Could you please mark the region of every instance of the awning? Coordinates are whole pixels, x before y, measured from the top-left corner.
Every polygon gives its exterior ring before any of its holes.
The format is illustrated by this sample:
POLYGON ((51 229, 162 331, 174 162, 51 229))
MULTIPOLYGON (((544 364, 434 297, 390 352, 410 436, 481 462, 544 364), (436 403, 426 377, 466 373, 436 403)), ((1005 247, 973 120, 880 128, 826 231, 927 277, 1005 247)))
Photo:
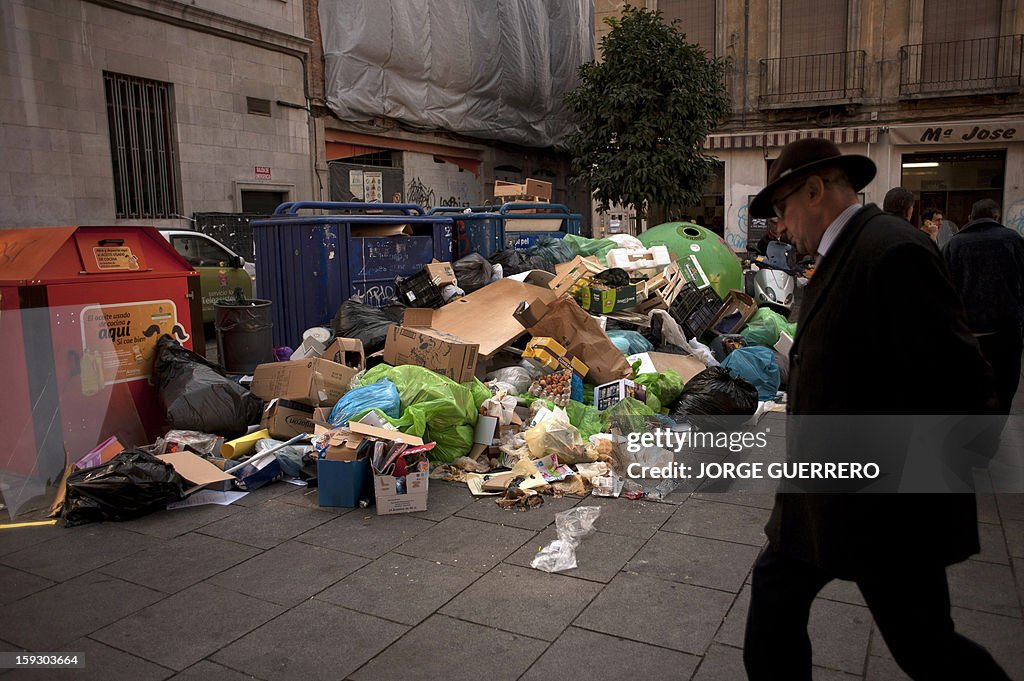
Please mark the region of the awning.
POLYGON ((853 127, 851 128, 838 128, 780 131, 774 132, 709 135, 705 142, 705 150, 728 149, 781 147, 795 140, 809 138, 822 138, 827 139, 838 145, 849 144, 877 143, 880 130, 876 127, 853 127))

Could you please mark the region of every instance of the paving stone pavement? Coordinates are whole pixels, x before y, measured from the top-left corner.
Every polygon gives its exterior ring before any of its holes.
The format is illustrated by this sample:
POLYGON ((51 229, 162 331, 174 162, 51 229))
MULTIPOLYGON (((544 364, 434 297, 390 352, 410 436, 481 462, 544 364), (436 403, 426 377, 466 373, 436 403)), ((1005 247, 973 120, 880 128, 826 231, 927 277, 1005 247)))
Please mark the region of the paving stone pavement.
MULTIPOLYGON (((432 481, 427 513, 377 517, 372 509, 320 509, 313 493, 281 482, 248 495, 240 505, 164 511, 133 522, 64 527, 30 527, 0 531, 0 651, 84 652, 88 667, 78 670, 0 671, 1 679, 262 680, 414 681, 433 679, 507 681, 561 678, 618 681, 624 679, 743 680, 742 648, 751 566, 765 539, 762 531, 772 499, 759 493, 673 492, 665 502, 564 498, 530 511, 502 511, 488 498, 474 499, 462 485, 432 481), (596 532, 581 543, 577 569, 551 575, 529 567, 533 554, 554 537, 554 513, 576 506, 601 506, 596 532)), ((978 497, 983 553, 949 570, 953 617, 959 629, 987 647, 1016 681, 1024 681, 1024 495, 984 493, 978 497)), ((893 661, 854 584, 835 581, 822 591, 812 609, 810 627, 816 681, 900 681, 906 678, 893 661)))

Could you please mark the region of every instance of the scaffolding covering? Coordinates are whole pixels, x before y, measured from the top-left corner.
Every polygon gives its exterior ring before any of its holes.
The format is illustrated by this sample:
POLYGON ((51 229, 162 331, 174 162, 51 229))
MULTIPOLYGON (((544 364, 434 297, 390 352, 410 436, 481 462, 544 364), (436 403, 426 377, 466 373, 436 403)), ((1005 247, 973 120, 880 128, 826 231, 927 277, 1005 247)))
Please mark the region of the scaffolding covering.
POLYGON ((551 2, 521 0, 319 0, 319 10, 325 61, 325 89, 328 106, 343 121, 366 122, 382 116, 428 130, 442 129, 465 135, 537 147, 560 146, 571 131, 571 117, 563 96, 577 86, 579 65, 594 58, 593 3, 587 0, 558 0, 551 2))

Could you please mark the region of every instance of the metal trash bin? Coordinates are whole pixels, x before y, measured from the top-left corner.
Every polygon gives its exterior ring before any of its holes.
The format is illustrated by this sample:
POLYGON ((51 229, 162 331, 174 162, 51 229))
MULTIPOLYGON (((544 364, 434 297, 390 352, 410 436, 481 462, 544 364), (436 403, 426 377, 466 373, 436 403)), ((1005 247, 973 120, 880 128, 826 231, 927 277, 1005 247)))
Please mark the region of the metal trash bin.
POLYGON ((268 300, 250 299, 241 305, 229 300, 215 302, 215 327, 218 357, 219 362, 227 373, 240 374, 252 374, 257 365, 273 361, 272 322, 272 302, 268 300))

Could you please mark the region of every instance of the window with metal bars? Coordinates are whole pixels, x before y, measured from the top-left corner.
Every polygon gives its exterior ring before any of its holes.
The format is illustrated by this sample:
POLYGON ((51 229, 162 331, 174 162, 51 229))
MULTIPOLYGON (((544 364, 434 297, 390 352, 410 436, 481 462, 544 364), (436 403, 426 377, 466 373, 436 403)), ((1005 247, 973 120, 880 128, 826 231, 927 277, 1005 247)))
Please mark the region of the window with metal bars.
POLYGON ((137 77, 105 72, 104 77, 115 191, 116 217, 121 218, 172 218, 180 212, 180 187, 173 107, 172 84, 137 77))

